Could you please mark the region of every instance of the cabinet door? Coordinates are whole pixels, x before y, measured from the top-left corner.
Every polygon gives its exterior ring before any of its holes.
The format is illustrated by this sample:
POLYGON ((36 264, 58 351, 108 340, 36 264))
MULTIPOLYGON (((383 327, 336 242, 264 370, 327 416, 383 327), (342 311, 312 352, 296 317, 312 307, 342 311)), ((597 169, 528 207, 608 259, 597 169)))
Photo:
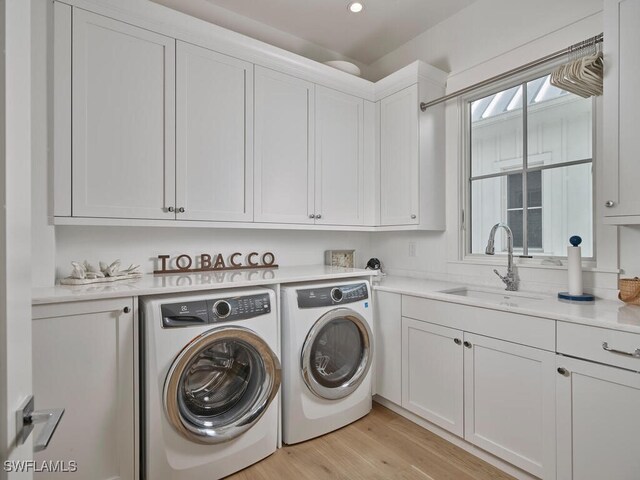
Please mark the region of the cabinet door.
POLYGON ((255 66, 255 129, 254 133, 255 147, 254 153, 255 163, 254 193, 255 221, 260 222, 289 223, 315 223, 313 173, 314 163, 313 154, 314 84, 264 68, 255 66))
POLYGON ((374 307, 374 337, 375 341, 374 392, 384 398, 400 406, 402 402, 401 378, 402 370, 402 336, 401 295, 382 291, 374 291, 375 302, 374 307))
POLYGON ((72 162, 73 216, 163 219, 175 217, 167 208, 175 205, 175 41, 170 38, 79 9, 74 9, 73 21, 72 124, 72 162))
POLYGON ((315 88, 315 207, 316 223, 339 225, 363 225, 364 219, 364 103, 362 99, 320 86, 315 88))
MULTIPOLYGON (((37 409, 64 407, 65 412, 53 438, 47 449, 34 455, 35 461, 76 461, 78 471, 68 476, 82 480, 131 480, 136 478, 136 424, 134 388, 134 326, 133 303, 131 299, 120 299, 36 307, 34 311, 33 330, 33 381, 34 395, 37 409)), ((61 478, 59 473, 37 473, 33 477, 40 480, 61 478)))
POLYGON ((176 100, 176 196, 177 218, 183 220, 232 221, 252 221, 253 171, 252 143, 253 121, 253 65, 246 62, 183 42, 177 42, 176 100))
POLYGON ((477 335, 465 333, 464 373, 465 409, 465 439, 483 449, 545 480, 555 478, 555 353, 477 335))
POLYGON ((462 342, 463 332, 433 324, 402 317, 402 407, 435 424, 459 436, 463 436, 463 361, 462 342))
POLYGON ((416 84, 381 100, 380 105, 380 114, 381 208, 381 225, 394 225, 417 224, 419 217, 419 126, 418 85, 416 84))
POLYGON ((640 470, 640 444, 638 440, 640 425, 640 374, 616 368, 560 356, 556 357, 559 370, 557 377, 557 402, 558 424, 557 428, 558 462, 558 480, 598 480, 608 478, 619 480, 637 480, 640 470))
MULTIPOLYGON (((637 133, 637 126, 640 122, 640 92, 637 87, 637 79, 640 75, 640 0, 607 0, 605 4, 605 37, 604 48, 606 63, 604 85, 606 93, 604 97, 604 122, 606 168, 602 169, 605 179, 605 192, 603 200, 613 202, 604 212, 615 223, 615 217, 628 216, 640 216, 640 198, 637 193, 637 181, 640 176, 640 163, 637 158, 640 147, 640 139, 637 133)), ((640 223, 639 219, 628 221, 622 219, 619 223, 640 223)))

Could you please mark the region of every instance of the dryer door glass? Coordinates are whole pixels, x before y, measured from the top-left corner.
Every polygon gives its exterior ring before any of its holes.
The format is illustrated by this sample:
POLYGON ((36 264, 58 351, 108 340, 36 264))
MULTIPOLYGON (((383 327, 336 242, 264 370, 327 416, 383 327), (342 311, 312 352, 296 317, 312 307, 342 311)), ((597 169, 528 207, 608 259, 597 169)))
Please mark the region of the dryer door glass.
POLYGON ((173 363, 165 384, 165 409, 170 422, 176 430, 184 436, 199 443, 220 443, 236 437, 251 427, 264 413, 278 390, 280 382, 280 365, 276 356, 261 338, 250 330, 242 328, 219 328, 210 331, 193 340, 180 354, 173 363))
POLYGON ((308 334, 302 353, 302 371, 305 382, 312 392, 325 399, 333 399, 344 398, 354 391, 362 382, 369 370, 372 359, 372 337, 370 328, 365 319, 351 309, 338 309, 330 312, 319 319, 308 334))

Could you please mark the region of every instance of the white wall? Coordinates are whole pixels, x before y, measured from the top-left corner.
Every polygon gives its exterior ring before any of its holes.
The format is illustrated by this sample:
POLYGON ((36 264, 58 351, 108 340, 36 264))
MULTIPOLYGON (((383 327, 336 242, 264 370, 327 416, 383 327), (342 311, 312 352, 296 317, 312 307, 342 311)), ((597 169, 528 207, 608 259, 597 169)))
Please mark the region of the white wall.
POLYGON ((151 273, 156 266, 157 255, 168 254, 174 257, 180 254, 198 255, 203 253, 228 255, 234 252, 270 251, 275 254, 277 263, 283 266, 324 264, 324 251, 330 249, 355 249, 358 266, 363 268, 368 259, 369 237, 368 233, 259 230, 187 228, 153 227, 95 227, 57 226, 56 231, 56 268, 58 277, 66 276, 71 272, 71 260, 87 260, 91 263, 120 259, 125 267, 132 263, 140 264, 144 273, 151 273))
MULTIPOLYGON (((509 0, 481 0, 417 37, 371 65, 379 78, 412 61, 419 59, 451 72, 446 91, 451 92, 532 61, 602 32, 602 0, 568 0, 561 2, 546 0, 535 2, 513 2, 509 0)), ((375 234, 372 238, 372 255, 380 258, 389 273, 436 277, 501 287, 501 282, 492 272, 493 268, 505 269, 506 260, 498 257, 483 259, 475 264, 461 261, 460 215, 461 207, 459 192, 464 186, 460 164, 460 108, 455 100, 447 103, 446 143, 447 232, 410 232, 375 234), (409 243, 415 243, 416 257, 409 257, 409 243)), ((612 297, 617 287, 618 250, 617 229, 598 222, 595 241, 598 249, 598 265, 584 276, 587 289, 603 296, 612 297)), ((566 270, 554 267, 534 268, 523 264, 519 269, 522 288, 553 293, 566 287, 566 270)), ((630 229, 622 238, 621 268, 639 268, 639 263, 630 253, 632 248, 626 244, 640 238, 639 231, 630 229)), ((596 137, 597 152, 596 179, 598 184, 597 170, 603 168, 599 131, 596 137)), ((595 107, 599 118, 601 104, 598 100, 595 107)), ((595 204, 599 205, 599 193, 596 192, 595 204)), ((596 208, 596 218, 603 214, 596 208)))
POLYGON ((47 94, 49 79, 50 56, 48 50, 51 46, 47 34, 47 22, 52 10, 52 2, 35 0, 33 3, 32 16, 32 85, 32 178, 31 185, 33 206, 31 219, 32 237, 32 281, 34 286, 49 286, 55 279, 55 227, 48 225, 48 198, 50 194, 48 169, 50 149, 49 115, 51 114, 52 96, 47 94))
POLYGON ((369 66, 339 53, 278 29, 272 27, 218 6, 206 0, 191 0, 187 2, 180 0, 150 0, 156 3, 172 8, 179 4, 179 11, 196 17, 205 19, 210 22, 227 29, 238 32, 246 32, 250 37, 319 62, 325 62, 331 60, 344 60, 356 64, 361 70, 363 78, 369 78, 371 73, 369 66))
MULTIPOLYGON (((416 37, 402 46, 370 65, 372 79, 377 80, 418 59, 451 73, 459 73, 554 32, 564 29, 582 19, 599 14, 603 7, 603 0, 540 0, 532 1, 494 0, 478 0, 468 7, 416 37)), ((584 40, 578 31, 573 42, 584 40)), ((551 52, 540 50, 538 57, 551 52)), ((565 47, 569 43, 556 46, 555 50, 565 47)))
POLYGON ((32 194, 32 275, 34 287, 54 285, 55 280, 70 273, 72 260, 87 260, 92 263, 120 259, 123 264, 140 264, 143 271, 149 273, 155 268, 154 259, 160 254, 183 254, 218 253, 229 254, 236 251, 267 250, 274 252, 280 265, 324 264, 324 250, 331 249, 356 249, 356 255, 359 266, 364 266, 368 258, 365 252, 369 248, 370 236, 365 233, 319 232, 305 231, 243 230, 188 228, 147 228, 55 226, 48 225, 48 207, 51 194, 48 169, 51 140, 48 125, 51 119, 51 95, 47 100, 47 85, 50 85, 51 65, 47 65, 47 49, 51 44, 47 40, 46 16, 51 14, 50 2, 34 1, 33 57, 32 66, 34 73, 33 89, 34 100, 32 109, 33 117, 32 194))
POLYGON ((620 266, 623 271, 622 277, 640 277, 640 225, 635 225, 637 226, 620 227, 620 256, 621 262, 620 266))
MULTIPOLYGON (((106 261, 120 258, 123 263, 140 263, 147 272, 153 270, 152 258, 162 253, 226 253, 240 249, 273 249, 282 265, 323 263, 323 250, 334 248, 356 248, 359 254, 359 267, 370 256, 379 256, 389 271, 416 275, 430 275, 501 285, 491 270, 497 266, 504 268, 502 259, 496 258, 491 265, 471 265, 459 262, 459 202, 458 109, 455 101, 447 104, 447 232, 407 232, 364 234, 329 232, 135 228, 55 227, 55 241, 52 236, 53 228, 46 225, 45 159, 38 154, 34 168, 34 277, 37 285, 50 285, 56 276, 68 275, 70 260, 106 261), (409 243, 415 243, 416 257, 409 257, 409 243)), ((371 65, 377 78, 419 58, 453 72, 448 81, 448 91, 454 90, 531 61, 602 31, 602 0, 577 0, 526 2, 514 2, 507 0, 480 0, 371 65)), ((597 242, 599 246, 598 273, 587 275, 587 283, 593 288, 614 291, 618 260, 616 227, 599 227, 597 242)), ((522 269, 523 287, 556 291, 565 284, 566 270, 551 269, 522 269)), ((624 229, 621 238, 621 267, 630 272, 640 273, 640 263, 632 245, 640 240, 640 229, 624 229)))

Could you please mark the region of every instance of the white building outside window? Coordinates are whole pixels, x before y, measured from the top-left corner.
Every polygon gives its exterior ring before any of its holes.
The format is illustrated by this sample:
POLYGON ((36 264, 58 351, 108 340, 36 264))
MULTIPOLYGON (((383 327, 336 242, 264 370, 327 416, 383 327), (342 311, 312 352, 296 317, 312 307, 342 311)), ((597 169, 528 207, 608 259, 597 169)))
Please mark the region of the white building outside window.
MULTIPOLYGON (((467 229, 467 254, 483 254, 491 227, 498 222, 508 223, 514 234, 514 248, 517 255, 538 257, 565 257, 569 236, 580 235, 583 239, 582 250, 584 258, 594 258, 594 250, 592 154, 593 146, 593 102, 551 86, 548 74, 481 97, 468 99, 466 112, 468 177, 466 197, 470 223, 467 229)), ((506 235, 496 237, 496 253, 506 252, 506 235)))

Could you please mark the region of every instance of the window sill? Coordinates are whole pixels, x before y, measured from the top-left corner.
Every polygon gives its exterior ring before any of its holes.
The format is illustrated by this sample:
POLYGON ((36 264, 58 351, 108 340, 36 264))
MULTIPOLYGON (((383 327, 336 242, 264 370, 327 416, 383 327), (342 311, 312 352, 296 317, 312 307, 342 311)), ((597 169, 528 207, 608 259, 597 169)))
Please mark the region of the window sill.
MULTIPOLYGON (((505 266, 507 261, 506 255, 497 255, 492 258, 483 258, 483 256, 467 256, 462 260, 448 261, 452 264, 467 265, 490 266, 501 267, 505 266)), ((567 270, 566 257, 560 258, 564 265, 550 265, 542 264, 542 259, 522 259, 514 256, 514 263, 516 267, 530 269, 553 270, 567 270)), ((583 260, 583 272, 618 274, 622 273, 620 269, 616 269, 598 268, 595 260, 583 260)))

